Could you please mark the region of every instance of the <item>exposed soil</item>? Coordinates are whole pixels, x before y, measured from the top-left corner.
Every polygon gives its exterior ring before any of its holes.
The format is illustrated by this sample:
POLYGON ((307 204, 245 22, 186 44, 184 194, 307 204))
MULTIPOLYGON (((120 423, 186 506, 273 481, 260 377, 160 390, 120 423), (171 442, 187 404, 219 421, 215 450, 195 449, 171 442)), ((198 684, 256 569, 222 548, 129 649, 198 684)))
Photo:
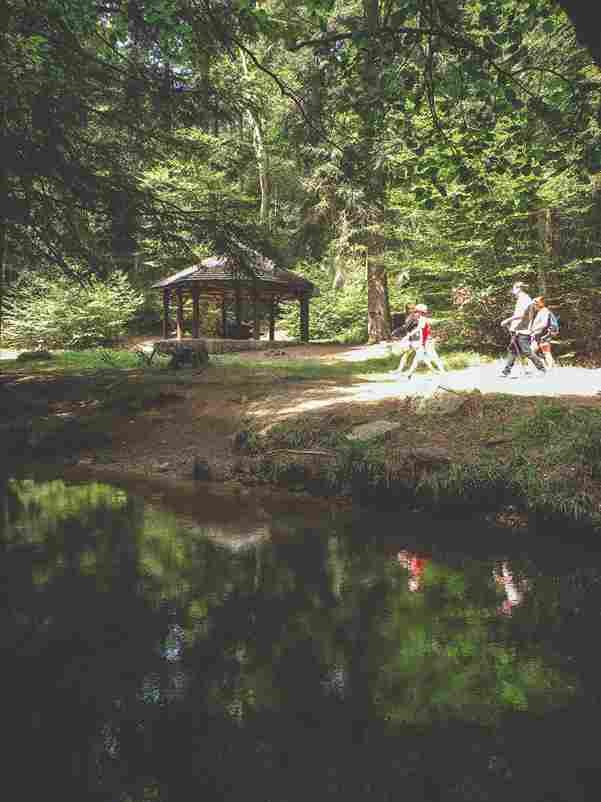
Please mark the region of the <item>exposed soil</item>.
MULTIPOLYGON (((537 397, 560 397, 573 404, 601 405, 601 371, 581 368, 559 368, 546 378, 498 379, 499 365, 490 364, 450 372, 443 377, 417 373, 410 382, 388 373, 356 375, 330 380, 279 380, 258 370, 250 379, 224 367, 213 367, 204 373, 182 370, 172 383, 160 383, 160 392, 129 414, 116 408, 107 422, 112 442, 109 446, 83 448, 76 456, 83 465, 103 466, 108 470, 144 476, 191 477, 195 459, 226 460, 231 454, 231 438, 247 420, 265 428, 290 417, 307 416, 330 420, 332 427, 343 431, 357 424, 381 418, 405 423, 395 439, 404 444, 452 447, 457 458, 468 458, 483 448, 495 448, 500 460, 509 446, 506 441, 489 445, 513 412, 500 399, 491 423, 452 415, 433 430, 426 420, 408 419, 407 412, 411 397, 433 393, 439 385, 457 391, 478 388, 485 394, 504 394, 522 396, 523 411, 534 406, 537 397)), ((12 388, 35 387, 48 398, 50 415, 82 417, 93 414, 96 402, 93 397, 81 398, 87 381, 80 377, 39 377, 31 376, 10 377, 12 388)), ((384 343, 371 346, 315 345, 287 347, 282 357, 278 356, 277 344, 263 352, 244 352, 236 356, 245 361, 260 359, 315 359, 326 362, 363 360, 385 356, 389 351, 384 343)), ((141 371, 131 371, 127 382, 147 382, 141 371)))
MULTIPOLYGON (((491 364, 451 372, 441 380, 428 374, 418 374, 409 382, 387 373, 318 381, 262 381, 238 381, 220 368, 201 375, 184 386, 165 386, 162 391, 172 393, 173 401, 167 406, 145 410, 131 418, 115 418, 111 451, 100 455, 103 462, 126 472, 161 473, 167 476, 190 476, 195 458, 218 460, 231 454, 231 438, 246 419, 267 428, 276 422, 301 415, 327 417, 336 428, 346 428, 375 419, 403 420, 408 397, 434 392, 439 385, 458 390, 478 388, 485 393, 503 393, 523 396, 524 409, 534 407, 536 397, 562 397, 576 404, 601 406, 601 397, 596 394, 600 381, 596 371, 574 368, 560 368, 552 375, 540 380, 533 377, 514 380, 497 379, 498 365, 491 364)), ((471 453, 486 445, 498 428, 474 437, 474 427, 479 422, 448 418, 442 430, 428 432, 423 425, 403 431, 404 441, 412 445, 453 446, 471 453)), ((326 362, 358 360, 386 355, 386 346, 311 345, 286 348, 285 359, 318 359, 326 362)), ((268 352, 240 353, 237 358, 250 361, 267 358, 279 359, 268 352)), ((496 423, 501 425, 505 416, 501 402, 496 423)), ((495 446, 500 456, 508 444, 502 443, 495 446)), ((97 454, 88 452, 81 458, 96 460, 97 454)))

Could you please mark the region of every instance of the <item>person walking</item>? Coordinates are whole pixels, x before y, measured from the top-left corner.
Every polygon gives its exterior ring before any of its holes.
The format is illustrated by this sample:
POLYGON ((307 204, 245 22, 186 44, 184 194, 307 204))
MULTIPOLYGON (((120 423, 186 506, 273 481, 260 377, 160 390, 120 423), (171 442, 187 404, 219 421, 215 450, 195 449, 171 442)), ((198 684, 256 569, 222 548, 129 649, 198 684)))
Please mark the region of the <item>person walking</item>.
POLYGON ((411 353, 413 353, 410 342, 410 333, 417 327, 419 319, 419 315, 415 310, 415 304, 407 304, 405 310, 404 321, 392 331, 391 336, 393 340, 392 349, 393 354, 402 355, 397 369, 390 372, 393 374, 400 374, 404 369, 411 353))
POLYGON ((440 373, 445 373, 446 371, 443 363, 436 349, 435 340, 432 334, 432 328, 430 323, 428 320, 427 322, 429 329, 429 334, 425 341, 424 348, 427 356, 436 367, 440 373))
POLYGON ((533 319, 533 303, 531 298, 525 290, 525 285, 521 282, 515 282, 512 288, 512 293, 516 300, 514 311, 512 315, 501 322, 501 327, 508 327, 511 339, 506 363, 499 376, 505 378, 509 377, 517 358, 523 356, 530 360, 538 371, 538 375, 544 376, 546 372, 545 365, 538 355, 532 352, 531 343, 531 330, 533 319))
MULTIPOLYGON (((427 365, 430 369, 434 371, 431 356, 431 348, 428 344, 431 334, 431 328, 426 316, 428 311, 427 305, 422 304, 417 304, 415 310, 419 316, 417 327, 410 332, 409 339, 410 348, 415 352, 415 357, 408 371, 404 373, 398 371, 409 380, 419 365, 423 363, 427 365)), ((444 367, 438 359, 440 365, 437 372, 444 373, 444 367)))
POLYGON ((542 295, 533 299, 536 315, 533 321, 531 330, 532 344, 533 351, 540 352, 545 363, 547 370, 552 369, 555 365, 551 349, 551 338, 556 335, 558 329, 557 320, 546 305, 545 299, 542 295))

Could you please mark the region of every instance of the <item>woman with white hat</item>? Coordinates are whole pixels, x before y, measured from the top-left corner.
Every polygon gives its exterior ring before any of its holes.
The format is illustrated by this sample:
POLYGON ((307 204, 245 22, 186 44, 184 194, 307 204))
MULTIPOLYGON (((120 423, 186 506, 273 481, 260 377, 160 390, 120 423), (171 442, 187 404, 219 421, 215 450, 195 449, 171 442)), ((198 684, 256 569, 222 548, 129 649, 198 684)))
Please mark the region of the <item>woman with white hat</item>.
POLYGON ((405 375, 409 380, 420 363, 425 363, 432 370, 434 370, 433 361, 439 373, 445 373, 444 366, 437 353, 431 335, 431 327, 427 319, 428 307, 424 304, 417 304, 414 311, 419 315, 418 324, 416 328, 412 330, 409 342, 410 346, 415 352, 415 357, 408 371, 400 375, 405 375))

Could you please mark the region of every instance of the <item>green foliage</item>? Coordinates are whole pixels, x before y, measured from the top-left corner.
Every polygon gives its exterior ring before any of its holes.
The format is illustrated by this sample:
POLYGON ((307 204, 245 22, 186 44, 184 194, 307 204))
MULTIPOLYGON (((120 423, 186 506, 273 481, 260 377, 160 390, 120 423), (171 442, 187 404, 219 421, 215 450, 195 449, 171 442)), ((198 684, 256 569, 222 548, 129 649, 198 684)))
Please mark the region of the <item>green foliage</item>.
MULTIPOLYGON (((380 254, 387 273, 390 304, 395 312, 408 300, 423 300, 436 310, 448 309, 454 288, 467 286, 474 300, 462 310, 454 334, 474 344, 499 347, 506 341, 497 324, 512 300, 501 296, 514 278, 530 279, 532 288, 548 284, 558 298, 563 322, 578 321, 568 333, 589 350, 597 344, 600 298, 575 292, 581 264, 595 265, 600 253, 599 228, 601 201, 593 189, 601 167, 599 111, 601 82, 563 13, 547 1, 465 0, 458 18, 443 1, 403 3, 393 10, 380 3, 381 30, 368 34, 366 7, 343 0, 258 4, 252 0, 195 7, 172 0, 109 3, 101 12, 91 0, 25 4, 10 0, 1 59, 8 83, 1 131, 8 155, 0 177, 6 196, 1 242, 10 274, 26 265, 59 265, 67 272, 76 263, 97 274, 126 264, 139 288, 213 250, 224 251, 240 242, 273 249, 282 265, 297 265, 323 292, 312 304, 311 337, 363 343, 368 333, 366 257, 380 254), (403 27, 436 28, 437 36, 403 35, 403 27), (553 211, 552 232, 542 233, 540 212, 553 211), (342 36, 333 47, 332 31, 342 36)), ((291 334, 298 334, 298 311, 292 305, 283 317, 291 334)), ((157 308, 153 300, 139 326, 155 324, 157 308)), ((201 317, 207 335, 214 329, 208 314, 201 317)), ((598 279, 589 272, 587 293, 598 279)))
POLYGON ((513 312, 514 299, 509 292, 507 286, 499 287, 489 286, 480 290, 465 286, 454 288, 453 299, 457 307, 457 314, 449 325, 449 333, 461 342, 474 344, 485 350, 507 347, 509 337, 506 329, 501 328, 500 322, 513 312))
POLYGON ((554 462, 558 465, 574 464, 582 466, 592 478, 597 479, 601 476, 601 413, 598 409, 582 408, 571 408, 551 401, 541 401, 537 405, 534 415, 517 421, 514 428, 516 438, 524 442, 544 446, 546 461, 551 466, 554 462))
MULTIPOLYGON (((141 367, 141 361, 136 352, 121 349, 95 348, 94 349, 70 350, 63 350, 53 353, 51 361, 36 362, 28 363, 26 367, 28 373, 71 374, 105 371, 129 370, 141 367)), ((25 367, 21 362, 7 360, 3 362, 10 370, 21 369, 25 367)), ((168 357, 154 357, 153 367, 166 363, 168 357)))
POLYGON ((514 431, 517 439, 543 445, 551 443, 563 434, 574 429, 574 412, 566 406, 545 400, 539 402, 533 415, 517 420, 514 431))
POLYGON ((141 295, 133 291, 127 278, 122 272, 116 271, 105 281, 93 277, 83 284, 62 275, 41 275, 32 273, 22 277, 6 296, 3 311, 4 318, 3 341, 6 345, 22 348, 88 348, 95 345, 109 344, 124 334, 126 325, 143 301, 141 295))
POLYGON ((479 464, 462 464, 452 465, 448 470, 428 475, 419 483, 416 489, 417 500, 421 503, 430 505, 449 511, 454 509, 460 514, 464 514, 466 509, 481 511, 496 509, 513 502, 521 496, 511 473, 511 470, 496 464, 481 463, 479 464))
MULTIPOLYGON (((355 344, 367 342, 367 287, 365 261, 358 255, 348 254, 344 259, 330 260, 326 259, 323 263, 305 262, 297 264, 294 269, 318 286, 320 294, 311 300, 310 313, 310 339, 335 340, 342 343, 355 344)), ((390 294, 391 307, 395 310, 402 310, 406 302, 413 299, 413 294, 408 294, 403 284, 392 284, 390 294)), ((290 335, 299 336, 298 308, 291 305, 283 310, 282 322, 290 335)))
MULTIPOLYGON (((320 294, 311 300, 310 313, 310 339, 336 340, 348 343, 358 343, 365 342, 367 338, 367 299, 365 273, 361 273, 357 266, 353 265, 348 279, 342 288, 336 289, 333 285, 333 277, 331 271, 320 264, 303 262, 295 266, 298 272, 318 286, 320 294)), ((291 305, 283 311, 282 322, 291 336, 299 336, 299 320, 298 309, 291 305)))
POLYGON ((213 356, 211 360, 214 365, 225 367, 230 374, 234 368, 236 377, 241 380, 258 382, 278 380, 297 381, 316 381, 330 379, 349 379, 354 376, 372 373, 387 372, 396 367, 398 363, 398 357, 390 356, 362 361, 350 362, 325 363, 310 358, 300 359, 263 360, 259 359, 251 361, 241 359, 234 354, 213 356))
POLYGON ((571 460, 582 467, 591 478, 598 480, 601 476, 601 411, 594 409, 573 410, 570 422, 558 429, 563 459, 567 461, 571 460))

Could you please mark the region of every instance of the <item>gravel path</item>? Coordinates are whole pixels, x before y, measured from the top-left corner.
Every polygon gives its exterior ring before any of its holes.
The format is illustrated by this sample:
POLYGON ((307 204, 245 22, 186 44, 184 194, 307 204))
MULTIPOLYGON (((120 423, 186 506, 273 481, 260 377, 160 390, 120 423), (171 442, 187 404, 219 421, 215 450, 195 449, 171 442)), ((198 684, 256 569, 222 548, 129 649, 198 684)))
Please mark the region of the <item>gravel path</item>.
MULTIPOLYGON (((573 367, 557 367, 542 378, 533 372, 519 378, 502 378, 498 375, 504 364, 504 358, 494 363, 488 363, 459 370, 448 371, 443 378, 428 372, 417 372, 410 381, 390 373, 380 374, 368 374, 363 377, 372 385, 364 388, 365 399, 374 400, 375 394, 385 397, 429 394, 439 386, 455 390, 471 390, 478 389, 483 393, 502 393, 517 395, 549 397, 570 396, 590 397, 601 396, 601 369, 592 369, 573 367), (375 383, 382 384, 379 394, 376 390, 375 383)), ((390 350, 386 343, 362 346, 320 345, 299 346, 286 348, 286 358, 301 359, 314 358, 326 362, 337 362, 360 361, 387 356, 390 350)), ((265 357, 262 352, 246 352, 236 355, 240 358, 251 360, 265 357)), ((15 359, 20 351, 0 350, 0 360, 15 359)))
POLYGON ((11 350, 6 350, 0 349, 0 360, 14 360, 18 356, 21 351, 11 350))
POLYGON ((518 378, 503 378, 498 375, 504 363, 498 362, 448 372, 446 376, 441 377, 426 373, 416 375, 409 381, 400 377, 399 384, 403 389, 407 384, 407 390, 403 394, 419 393, 429 385, 437 384, 452 390, 471 390, 478 389, 483 393, 503 393, 513 395, 552 397, 571 396, 593 397, 601 393, 601 369, 590 369, 574 367, 557 367, 542 377, 535 372, 518 378))

